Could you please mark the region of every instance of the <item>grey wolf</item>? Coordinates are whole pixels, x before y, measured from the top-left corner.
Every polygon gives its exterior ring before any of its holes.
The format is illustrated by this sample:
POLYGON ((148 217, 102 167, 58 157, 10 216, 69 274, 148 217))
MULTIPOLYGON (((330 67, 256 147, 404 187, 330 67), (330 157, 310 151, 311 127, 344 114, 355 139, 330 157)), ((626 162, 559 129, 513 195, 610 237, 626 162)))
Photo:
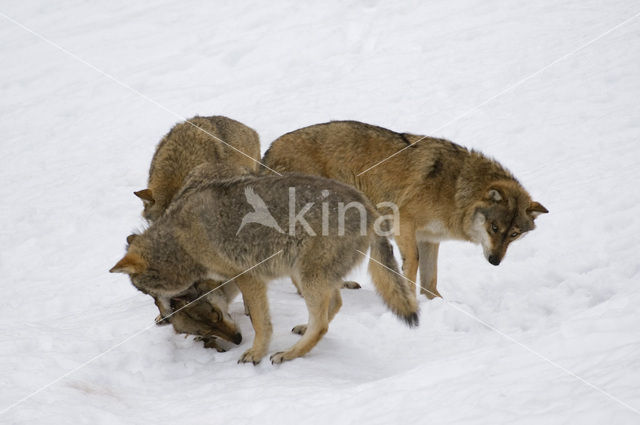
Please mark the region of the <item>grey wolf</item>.
POLYGON ((196 282, 212 278, 217 280, 233 278, 248 306, 255 335, 252 347, 241 356, 239 362, 259 363, 268 350, 272 329, 266 292, 267 282, 277 277, 292 276, 297 281, 309 312, 309 323, 293 329, 304 336, 288 350, 271 355, 271 361, 276 364, 302 356, 311 350, 327 331, 329 323, 341 307, 341 279, 365 257, 358 252, 371 248, 370 275, 380 295, 389 309, 411 327, 418 324, 418 308, 415 292, 398 271, 391 245, 386 237, 377 235, 373 228, 379 215, 363 194, 351 187, 335 181, 312 176, 290 175, 285 177, 269 176, 264 177, 242 176, 229 179, 213 179, 185 186, 163 215, 142 234, 132 239, 125 255, 109 272, 128 273, 133 286, 157 299, 163 316, 171 313, 171 299, 179 296, 196 282), (244 193, 249 186, 268 205, 270 213, 286 232, 250 222, 238 233, 243 217, 255 210, 247 203, 244 193), (353 209, 344 215, 342 226, 335 214, 324 215, 319 200, 335 209, 338 204, 356 203, 363 206, 365 217, 363 228, 361 212, 353 209), (294 211, 304 211, 304 223, 291 215, 290 190, 295 190, 294 211), (327 224, 331 234, 323 235, 318 230, 327 224), (316 229, 315 233, 308 232, 306 226, 316 229))
POLYGON ((394 203, 399 208, 400 218, 395 229, 395 236, 403 261, 403 273, 410 281, 415 282, 419 264, 421 292, 429 298, 440 295, 437 289, 437 259, 440 242, 448 240, 462 240, 480 244, 487 262, 497 266, 503 259, 510 244, 535 228, 534 221, 538 215, 549 212, 543 205, 532 200, 530 195, 512 174, 498 162, 476 151, 467 149, 448 140, 396 132, 372 125, 354 121, 335 121, 302 128, 286 134, 275 140, 264 156, 263 163, 279 173, 294 172, 326 177, 346 183, 360 190, 376 205, 384 201, 394 203), (388 158, 378 166, 370 167, 388 158))

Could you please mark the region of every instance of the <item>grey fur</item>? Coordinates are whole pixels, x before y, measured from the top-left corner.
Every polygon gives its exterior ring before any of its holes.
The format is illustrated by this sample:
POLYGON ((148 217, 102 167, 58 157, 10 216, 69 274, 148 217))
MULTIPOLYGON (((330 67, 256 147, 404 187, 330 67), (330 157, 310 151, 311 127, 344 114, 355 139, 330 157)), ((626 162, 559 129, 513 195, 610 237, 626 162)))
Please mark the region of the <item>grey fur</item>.
POLYGON ((372 277, 380 294, 395 314, 411 325, 417 325, 417 302, 409 284, 401 278, 387 240, 374 234, 373 225, 378 213, 362 193, 347 185, 324 178, 292 174, 282 177, 265 177, 243 176, 220 180, 202 179, 188 182, 164 214, 141 235, 133 239, 126 255, 111 271, 130 273, 132 282, 138 289, 159 299, 170 299, 189 289, 193 283, 207 278, 212 274, 234 279, 248 305, 256 335, 253 346, 240 360, 258 363, 266 353, 271 333, 271 326, 266 299, 266 282, 277 277, 292 276, 298 281, 312 318, 302 339, 288 351, 271 356, 276 364, 303 355, 311 349, 327 330, 329 322, 341 305, 339 290, 343 277, 364 258, 361 253, 372 245, 372 277), (309 202, 315 203, 304 217, 316 231, 317 236, 311 236, 297 223, 295 234, 284 233, 255 223, 249 223, 239 232, 243 216, 254 210, 246 201, 244 190, 250 186, 266 203, 271 213, 283 229, 289 226, 289 187, 296 189, 296 212, 309 202), (357 202, 366 206, 367 222, 366 234, 361 234, 359 213, 353 211, 345 216, 344 236, 338 236, 338 217, 336 211, 338 202, 357 202), (329 215, 329 236, 321 236, 322 217, 321 202, 328 202, 333 213, 329 215), (256 267, 260 262, 276 254, 273 258, 256 267), (321 193, 328 189, 328 197, 321 193))

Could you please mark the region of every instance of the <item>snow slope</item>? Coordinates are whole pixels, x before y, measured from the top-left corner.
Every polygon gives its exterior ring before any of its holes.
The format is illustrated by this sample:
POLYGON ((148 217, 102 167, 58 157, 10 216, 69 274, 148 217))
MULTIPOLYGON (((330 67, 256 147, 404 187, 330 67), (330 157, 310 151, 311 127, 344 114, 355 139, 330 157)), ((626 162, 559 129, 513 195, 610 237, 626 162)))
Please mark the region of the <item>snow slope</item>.
MULTIPOLYGON (((275 423, 592 424, 640 424, 640 238, 640 195, 637 162, 640 157, 640 16, 563 58, 640 11, 638 2, 581 0, 406 2, 353 1, 241 3, 163 0, 152 4, 124 2, 42 1, 0 3, 0 182, 0 273, 4 298, 0 312, 0 423, 19 424, 275 423), (362 266, 350 276, 366 285, 361 291, 344 291, 344 305, 324 339, 307 357, 274 368, 267 360, 256 367, 235 363, 254 335, 238 301, 231 306, 245 338, 241 346, 219 354, 152 324, 156 308, 123 277, 106 272, 122 256, 125 236, 140 223, 141 204, 130 192, 142 188, 156 142, 176 121, 197 114, 223 114, 247 123, 260 133, 264 149, 281 133, 331 119, 357 119, 397 130, 444 137, 494 156, 507 166, 551 213, 538 219, 538 229, 511 247, 505 262, 497 268, 486 263, 478 246, 450 242, 440 247, 440 290, 447 300, 421 301, 421 327, 408 330, 384 308, 362 266), (65 52, 28 31, 27 27, 63 48, 65 52), (549 68, 504 91, 552 62, 549 68)), ((274 333, 272 353, 294 343, 291 327, 306 320, 306 310, 290 284, 282 280, 270 288, 274 333)))

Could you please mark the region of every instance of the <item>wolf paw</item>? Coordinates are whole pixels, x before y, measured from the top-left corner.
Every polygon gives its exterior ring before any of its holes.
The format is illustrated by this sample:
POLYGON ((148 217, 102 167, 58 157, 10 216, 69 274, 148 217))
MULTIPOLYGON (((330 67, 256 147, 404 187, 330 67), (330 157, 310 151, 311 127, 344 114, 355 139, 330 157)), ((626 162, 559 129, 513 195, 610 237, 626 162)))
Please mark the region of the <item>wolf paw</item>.
POLYGON ((284 363, 282 362, 289 360, 291 360, 285 357, 286 353, 287 352, 278 352, 271 355, 270 359, 273 365, 284 363))
POLYGON ((226 352, 228 348, 221 346, 219 341, 214 337, 210 337, 196 336, 193 341, 203 342, 204 347, 207 348, 211 349, 215 349, 219 352, 226 352))
POLYGON ((291 332, 295 334, 302 335, 306 332, 307 328, 307 325, 305 324, 301 325, 298 325, 293 328, 291 332))
POLYGON ((358 282, 352 281, 343 281, 342 286, 343 288, 350 289, 360 289, 361 287, 361 286, 358 282))
POLYGON ((438 297, 442 298, 441 294, 439 293, 437 289, 433 288, 435 289, 426 290, 428 289, 421 288, 421 293, 423 294, 430 300, 435 298, 438 297))
POLYGON ((238 363, 247 363, 252 362, 255 366, 259 364, 263 356, 256 353, 253 349, 249 349, 242 355, 238 361, 238 363))

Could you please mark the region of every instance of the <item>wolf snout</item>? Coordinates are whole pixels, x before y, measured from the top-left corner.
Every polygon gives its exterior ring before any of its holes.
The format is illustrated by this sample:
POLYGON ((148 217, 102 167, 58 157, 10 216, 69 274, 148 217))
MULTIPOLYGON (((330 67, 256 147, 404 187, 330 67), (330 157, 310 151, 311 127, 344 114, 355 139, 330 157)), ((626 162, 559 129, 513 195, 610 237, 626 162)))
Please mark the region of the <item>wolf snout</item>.
POLYGON ((232 342, 237 345, 239 345, 242 341, 242 336, 240 332, 236 333, 232 336, 231 341, 232 342))
POLYGON ((500 264, 501 260, 498 256, 494 255, 490 255, 488 258, 489 263, 495 266, 497 266, 500 264))

